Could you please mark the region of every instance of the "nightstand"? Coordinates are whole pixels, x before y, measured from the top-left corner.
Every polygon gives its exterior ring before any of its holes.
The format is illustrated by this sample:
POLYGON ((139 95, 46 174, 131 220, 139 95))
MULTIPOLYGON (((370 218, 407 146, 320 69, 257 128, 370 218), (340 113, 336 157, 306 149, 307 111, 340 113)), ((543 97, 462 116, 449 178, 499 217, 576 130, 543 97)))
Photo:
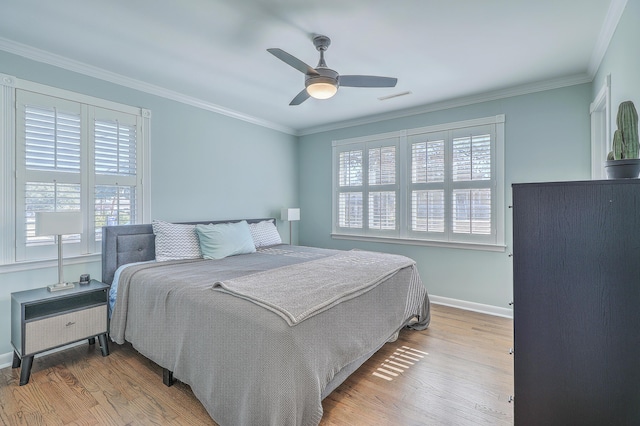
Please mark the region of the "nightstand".
POLYGON ((17 368, 21 366, 20 386, 28 383, 34 355, 58 347, 86 339, 93 345, 97 336, 103 357, 109 355, 107 336, 108 285, 92 279, 88 285, 76 284, 75 288, 58 292, 48 292, 47 287, 11 293, 11 341, 14 351, 12 367, 17 368))

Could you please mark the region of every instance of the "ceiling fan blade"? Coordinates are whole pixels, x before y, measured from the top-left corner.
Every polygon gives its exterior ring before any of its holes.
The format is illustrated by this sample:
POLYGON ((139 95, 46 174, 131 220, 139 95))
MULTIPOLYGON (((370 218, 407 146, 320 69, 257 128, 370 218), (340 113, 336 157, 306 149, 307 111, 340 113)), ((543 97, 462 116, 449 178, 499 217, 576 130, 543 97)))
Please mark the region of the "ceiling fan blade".
POLYGON ((305 88, 291 101, 289 105, 292 106, 298 105, 307 100, 310 96, 305 88))
POLYGON ((267 51, 294 68, 308 75, 315 75, 319 74, 310 66, 297 58, 279 48, 271 48, 266 50, 267 51))
POLYGON ((397 82, 397 78, 384 77, 377 76, 357 75, 339 75, 339 82, 340 86, 347 87, 395 87, 397 82))

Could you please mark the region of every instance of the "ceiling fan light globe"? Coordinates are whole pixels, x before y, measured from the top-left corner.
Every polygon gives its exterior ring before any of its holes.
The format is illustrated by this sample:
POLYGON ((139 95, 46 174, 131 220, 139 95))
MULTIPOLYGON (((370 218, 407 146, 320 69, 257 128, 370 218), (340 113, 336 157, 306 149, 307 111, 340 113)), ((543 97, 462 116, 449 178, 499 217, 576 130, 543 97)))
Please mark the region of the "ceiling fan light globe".
POLYGON ((332 97, 336 94, 337 90, 337 86, 330 83, 319 82, 308 85, 306 89, 310 96, 316 99, 328 99, 332 97))

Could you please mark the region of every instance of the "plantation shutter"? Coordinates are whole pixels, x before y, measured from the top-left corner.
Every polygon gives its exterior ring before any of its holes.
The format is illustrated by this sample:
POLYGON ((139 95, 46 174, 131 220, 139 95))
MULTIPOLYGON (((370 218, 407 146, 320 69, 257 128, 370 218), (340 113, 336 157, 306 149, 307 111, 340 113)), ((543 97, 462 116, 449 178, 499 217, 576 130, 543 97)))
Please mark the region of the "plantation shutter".
MULTIPOLYGON (((82 151, 81 147, 82 133, 81 107, 79 104, 29 92, 19 91, 16 97, 17 112, 16 117, 18 124, 16 131, 18 140, 23 141, 22 148, 18 150, 18 160, 23 166, 16 169, 16 195, 17 205, 16 218, 18 234, 17 233, 16 260, 49 257, 55 236, 35 236, 35 213, 41 211, 81 211, 81 159, 82 151)), ((81 235, 64 235, 65 251, 71 254, 79 254, 81 235)))
POLYGON ((418 232, 427 235, 432 239, 443 239, 445 235, 446 212, 445 195, 446 158, 445 153, 447 132, 435 132, 434 133, 420 134, 410 136, 408 141, 410 148, 411 161, 410 170, 410 231, 418 232))
POLYGON ((130 124, 122 123, 118 120, 95 120, 95 173, 103 175, 135 176, 137 167, 136 162, 136 151, 137 145, 136 126, 130 124))
POLYGON ((63 236, 65 257, 100 252, 102 226, 139 223, 143 221, 143 192, 142 183, 143 147, 148 140, 142 129, 149 126, 149 113, 139 109, 83 96, 69 95, 89 101, 96 101, 96 105, 61 98, 67 92, 55 91, 56 96, 16 88, 16 122, 15 262, 56 257, 55 239, 51 236, 35 236, 35 213, 41 211, 80 211, 83 215, 83 233, 63 236))
POLYGON ((139 160, 138 155, 139 124, 137 116, 95 108, 94 131, 94 165, 95 171, 94 206, 95 242, 101 241, 102 226, 120 225, 136 223, 138 201, 137 184, 138 164, 139 160))
POLYGON ((352 142, 334 146, 335 172, 334 206, 335 228, 344 233, 356 234, 397 235, 399 228, 398 222, 399 188, 399 138, 393 137, 363 143, 352 142))
POLYGON ((474 238, 493 235, 493 223, 494 183, 492 162, 494 146, 494 126, 480 126, 452 131, 452 194, 451 198, 452 220, 452 232, 463 237, 474 238))
POLYGON ((80 150, 81 144, 80 113, 68 112, 56 107, 45 108, 36 106, 24 105, 25 139, 25 155, 26 169, 32 170, 80 173, 80 150))
POLYGON ((368 148, 368 228, 372 230, 396 230, 397 218, 397 166, 396 162, 397 154, 397 144, 389 145, 387 143, 394 143, 390 141, 381 146, 368 148))
POLYGON ((363 205, 364 160, 363 155, 363 149, 351 149, 338 153, 338 226, 344 228, 361 229, 363 225, 364 210, 363 205))

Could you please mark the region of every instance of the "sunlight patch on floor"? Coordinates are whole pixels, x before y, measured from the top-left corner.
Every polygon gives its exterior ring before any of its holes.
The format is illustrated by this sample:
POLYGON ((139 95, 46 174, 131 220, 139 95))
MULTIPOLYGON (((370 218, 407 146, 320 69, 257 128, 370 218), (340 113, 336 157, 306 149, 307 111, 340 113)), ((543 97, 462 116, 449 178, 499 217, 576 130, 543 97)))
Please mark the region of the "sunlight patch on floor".
POLYGON ((401 346, 394 351, 394 353, 385 360, 377 370, 372 373, 372 375, 388 381, 391 381, 413 365, 428 355, 428 353, 406 346, 401 346))

